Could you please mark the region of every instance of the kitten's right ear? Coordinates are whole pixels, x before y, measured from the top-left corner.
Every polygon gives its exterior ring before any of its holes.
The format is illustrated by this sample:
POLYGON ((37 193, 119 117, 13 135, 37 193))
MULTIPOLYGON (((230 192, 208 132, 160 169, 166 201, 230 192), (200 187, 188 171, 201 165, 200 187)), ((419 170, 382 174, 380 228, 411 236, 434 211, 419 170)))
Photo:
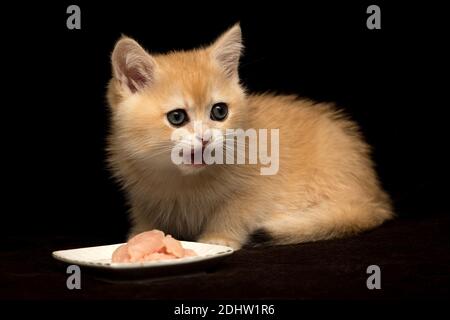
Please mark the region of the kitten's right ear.
POLYGON ((137 42, 130 38, 124 37, 117 42, 113 51, 111 59, 112 60, 113 74, 114 78, 118 80, 120 84, 123 88, 129 90, 132 94, 146 87, 154 81, 154 77, 156 64, 154 60, 137 42))
POLYGON ((210 48, 212 55, 214 59, 222 68, 227 76, 231 78, 232 77, 238 78, 238 70, 239 60, 243 49, 241 29, 239 23, 237 23, 227 31, 223 34, 214 42, 210 48))

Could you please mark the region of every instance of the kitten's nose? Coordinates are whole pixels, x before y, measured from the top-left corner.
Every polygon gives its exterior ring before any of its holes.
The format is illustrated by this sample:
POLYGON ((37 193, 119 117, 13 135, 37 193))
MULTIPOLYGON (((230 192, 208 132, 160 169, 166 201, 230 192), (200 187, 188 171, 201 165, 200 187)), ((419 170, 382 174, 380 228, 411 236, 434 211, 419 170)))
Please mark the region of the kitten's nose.
POLYGON ((204 146, 209 143, 210 139, 211 138, 203 137, 196 136, 196 137, 202 144, 202 146, 204 146))

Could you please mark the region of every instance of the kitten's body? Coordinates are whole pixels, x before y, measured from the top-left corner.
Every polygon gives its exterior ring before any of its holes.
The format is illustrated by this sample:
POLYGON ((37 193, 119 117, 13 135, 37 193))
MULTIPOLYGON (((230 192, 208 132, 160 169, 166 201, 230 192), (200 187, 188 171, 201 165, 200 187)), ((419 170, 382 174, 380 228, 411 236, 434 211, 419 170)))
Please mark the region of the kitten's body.
MULTIPOLYGON (((370 159, 369 148, 362 139, 354 123, 341 116, 331 106, 298 99, 292 96, 258 95, 246 95, 239 84, 237 76, 237 62, 233 60, 233 50, 240 50, 240 28, 234 27, 218 40, 212 47, 196 51, 182 52, 153 57, 151 62, 138 60, 139 71, 121 66, 121 54, 127 54, 135 43, 128 39, 124 48, 116 47, 113 63, 116 74, 109 87, 109 100, 113 110, 112 130, 109 141, 110 163, 117 178, 121 181, 130 202, 133 225, 132 234, 150 229, 157 228, 181 238, 229 245, 238 248, 248 241, 253 232, 263 230, 270 236, 272 244, 297 243, 339 237, 375 227, 393 216, 389 199, 380 187, 370 159), (170 127, 162 121, 168 110, 163 105, 186 105, 186 110, 192 110, 192 115, 205 121, 212 101, 226 101, 230 106, 230 115, 225 122, 207 124, 220 128, 280 128, 279 172, 274 175, 260 175, 259 165, 214 165, 201 169, 177 170, 166 151, 158 149, 158 140, 169 142, 170 127), (211 61, 211 56, 216 58, 217 64, 211 61)), ((144 55, 136 48, 132 48, 133 57, 144 55)))

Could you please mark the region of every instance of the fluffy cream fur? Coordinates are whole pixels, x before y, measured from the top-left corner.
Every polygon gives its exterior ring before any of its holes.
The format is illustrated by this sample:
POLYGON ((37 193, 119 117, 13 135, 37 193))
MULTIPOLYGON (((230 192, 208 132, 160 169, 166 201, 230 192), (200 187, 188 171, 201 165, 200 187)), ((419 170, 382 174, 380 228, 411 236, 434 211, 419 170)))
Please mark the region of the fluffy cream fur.
POLYGON ((118 41, 112 55, 113 77, 109 85, 108 98, 112 111, 112 125, 109 140, 109 162, 115 176, 124 188, 129 201, 133 226, 131 234, 157 228, 178 237, 240 248, 255 230, 264 229, 271 235, 273 244, 289 244, 345 236, 375 227, 393 216, 389 198, 381 188, 370 159, 370 149, 361 136, 356 125, 341 114, 332 106, 301 99, 294 96, 258 95, 247 94, 240 84, 237 69, 242 47, 240 26, 235 25, 210 46, 196 50, 158 55, 149 55, 133 39, 123 38, 118 41), (185 129, 193 131, 193 120, 201 121, 211 128, 280 128, 280 157, 278 174, 270 176, 260 175, 259 165, 211 165, 201 169, 177 166, 170 161, 170 151, 174 144, 170 138, 174 129, 166 119, 167 112, 184 107, 192 121, 185 125, 185 129), (217 102, 227 102, 230 112, 225 122, 212 121, 209 117, 211 106, 217 102))

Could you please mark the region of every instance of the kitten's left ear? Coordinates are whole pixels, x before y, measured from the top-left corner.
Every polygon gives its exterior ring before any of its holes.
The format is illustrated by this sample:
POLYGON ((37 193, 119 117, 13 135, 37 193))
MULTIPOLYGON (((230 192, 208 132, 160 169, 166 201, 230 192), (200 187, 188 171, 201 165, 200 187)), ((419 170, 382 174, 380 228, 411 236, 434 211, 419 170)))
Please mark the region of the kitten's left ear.
POLYGON ((209 49, 212 55, 213 59, 222 67, 225 72, 227 76, 231 78, 238 77, 238 72, 239 60, 243 49, 241 29, 239 23, 237 23, 227 31, 223 34, 211 45, 209 49))
POLYGON ((130 38, 124 37, 116 43, 116 44, 111 57, 114 76, 124 88, 127 88, 132 94, 146 87, 154 81, 156 64, 154 60, 137 42, 130 38))

